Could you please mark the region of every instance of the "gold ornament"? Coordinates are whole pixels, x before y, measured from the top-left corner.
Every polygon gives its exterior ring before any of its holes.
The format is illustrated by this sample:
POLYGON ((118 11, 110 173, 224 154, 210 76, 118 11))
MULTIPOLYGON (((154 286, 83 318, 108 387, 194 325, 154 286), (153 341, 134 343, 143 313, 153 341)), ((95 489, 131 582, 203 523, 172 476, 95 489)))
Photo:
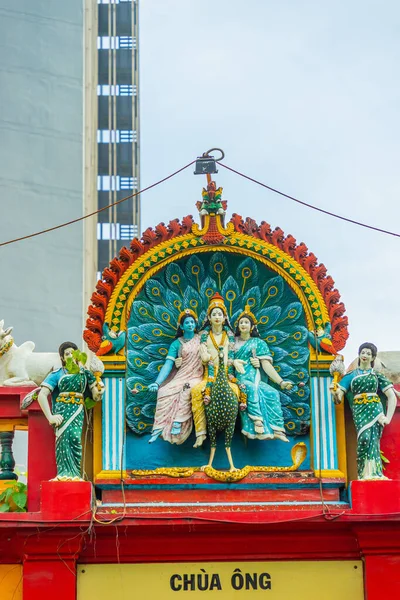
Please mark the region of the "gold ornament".
POLYGON ((210 299, 207 315, 209 317, 211 313, 211 311, 215 308, 220 308, 223 312, 224 316, 227 317, 227 311, 223 297, 217 292, 210 299))
POLYGON ((250 319, 252 323, 252 327, 253 326, 257 325, 258 322, 255 316, 251 311, 249 305, 246 305, 244 310, 239 316, 236 322, 235 321, 235 326, 238 326, 239 323, 242 318, 246 317, 250 319))
POLYGON ((197 323, 198 318, 196 314, 193 310, 189 309, 184 309, 179 315, 178 320, 178 324, 181 325, 181 321, 184 317, 191 316, 197 323))

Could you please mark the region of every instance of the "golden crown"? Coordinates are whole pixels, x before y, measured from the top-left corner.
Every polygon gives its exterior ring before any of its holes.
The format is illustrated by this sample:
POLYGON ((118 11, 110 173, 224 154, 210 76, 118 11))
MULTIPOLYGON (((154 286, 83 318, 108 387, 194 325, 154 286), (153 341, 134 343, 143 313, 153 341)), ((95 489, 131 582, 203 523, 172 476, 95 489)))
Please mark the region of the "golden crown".
POLYGON ((196 314, 193 310, 189 309, 185 309, 179 314, 178 321, 178 325, 180 325, 183 318, 189 316, 193 317, 193 318, 197 323, 198 318, 196 314))
POLYGON ((220 308, 223 312, 226 318, 227 314, 227 310, 224 301, 223 297, 217 292, 210 299, 207 314, 209 316, 211 312, 214 308, 220 308))
POLYGON ((242 312, 238 317, 235 323, 235 326, 238 326, 240 319, 244 317, 248 317, 252 322, 253 325, 256 326, 258 322, 255 316, 251 311, 249 305, 246 305, 244 310, 242 312))

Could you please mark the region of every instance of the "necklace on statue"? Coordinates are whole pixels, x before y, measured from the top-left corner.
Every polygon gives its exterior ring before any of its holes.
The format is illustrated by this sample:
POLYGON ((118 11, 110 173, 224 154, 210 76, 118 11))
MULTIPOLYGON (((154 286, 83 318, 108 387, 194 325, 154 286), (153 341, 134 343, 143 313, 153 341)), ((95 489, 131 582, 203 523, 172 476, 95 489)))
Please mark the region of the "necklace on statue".
POLYGON ((212 331, 210 331, 210 338, 213 344, 214 348, 218 351, 220 346, 224 347, 227 336, 226 331, 223 331, 222 333, 222 337, 220 343, 221 344, 217 344, 216 340, 212 331))

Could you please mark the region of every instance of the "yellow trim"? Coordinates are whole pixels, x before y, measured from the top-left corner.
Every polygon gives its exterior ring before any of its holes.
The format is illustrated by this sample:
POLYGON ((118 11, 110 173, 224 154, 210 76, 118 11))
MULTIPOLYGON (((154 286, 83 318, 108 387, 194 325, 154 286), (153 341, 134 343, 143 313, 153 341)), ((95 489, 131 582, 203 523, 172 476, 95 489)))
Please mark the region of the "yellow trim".
POLYGON ((318 319, 324 322, 328 322, 329 318, 327 309, 321 294, 311 277, 300 264, 289 255, 271 244, 240 233, 235 233, 229 239, 237 239, 240 246, 223 245, 219 246, 212 246, 206 245, 193 234, 187 234, 160 244, 143 255, 129 267, 120 280, 112 293, 105 316, 105 321, 111 323, 118 299, 122 292, 124 297, 120 326, 120 330, 125 330, 132 303, 146 282, 152 275, 179 258, 199 253, 220 251, 252 257, 260 262, 281 276, 295 292, 305 311, 308 328, 313 329, 318 325, 314 320, 311 306, 320 313, 318 319), (190 245, 192 241, 196 241, 196 247, 175 250, 178 243, 185 242, 190 245), (152 259, 161 252, 168 255, 158 263, 151 267, 152 259), (135 285, 132 278, 135 270, 143 269, 143 274, 135 285), (247 244, 256 245, 262 255, 252 249, 247 248, 247 244), (270 253, 277 260, 277 264, 265 256, 270 253))
POLYGON ((1 419, 0 422, 0 431, 4 432, 9 431, 13 431, 20 428, 23 429, 27 429, 28 424, 28 420, 27 419, 19 418, 12 418, 8 419, 1 419))
MULTIPOLYGON (((210 216, 208 213, 204 218, 204 225, 202 228, 196 223, 195 222, 192 226, 192 231, 195 236, 199 237, 203 235, 207 232, 209 228, 210 216)), ((179 238, 174 238, 174 240, 175 240, 179 238)))
POLYGON ((105 371, 121 371, 125 372, 126 368, 126 359, 125 355, 116 355, 115 354, 111 355, 97 356, 102 361, 104 365, 105 371))
POLYGON ((337 478, 344 479, 345 479, 345 474, 340 470, 335 470, 323 469, 321 470, 315 470, 314 472, 316 477, 326 479, 332 478, 339 479, 337 478))
POLYGON ((316 353, 315 349, 310 346, 310 371, 329 371, 330 366, 336 356, 326 353, 316 353))
POLYGON ((115 355, 109 355, 99 356, 98 358, 100 359, 105 363, 111 362, 124 363, 126 359, 124 355, 117 355, 113 354, 115 355))
MULTIPOLYGON (((246 466, 233 472, 217 470, 211 467, 205 467, 204 469, 200 467, 162 467, 151 470, 131 470, 128 475, 127 471, 122 471, 122 479, 134 479, 134 477, 149 477, 159 475, 163 475, 175 478, 185 478, 190 477, 196 472, 204 471, 205 474, 212 479, 223 482, 231 482, 238 481, 246 477, 249 473, 256 472, 266 472, 271 473, 292 472, 297 471, 307 456, 307 447, 305 443, 299 442, 292 447, 291 451, 292 465, 279 467, 263 466, 246 466)), ((121 471, 100 471, 95 479, 95 484, 102 480, 121 479, 121 471)))
POLYGON ((102 416, 101 403, 97 402, 93 408, 93 473, 98 473, 102 468, 102 416))
MULTIPOLYGON (((95 477, 95 483, 98 483, 99 480, 116 480, 116 479, 120 480, 121 476, 121 471, 119 470, 100 470, 95 477)), ((123 480, 128 478, 128 474, 126 470, 122 470, 122 476, 123 480)))
POLYGON ((235 231, 233 222, 228 222, 225 228, 223 226, 221 222, 221 218, 220 215, 216 215, 216 223, 218 232, 222 234, 223 235, 228 236, 232 235, 235 231))
POLYGON ((338 464, 340 471, 342 471, 347 484, 348 483, 347 462, 346 448, 345 427, 345 409, 343 401, 340 405, 335 405, 336 421, 337 453, 338 451, 338 464))

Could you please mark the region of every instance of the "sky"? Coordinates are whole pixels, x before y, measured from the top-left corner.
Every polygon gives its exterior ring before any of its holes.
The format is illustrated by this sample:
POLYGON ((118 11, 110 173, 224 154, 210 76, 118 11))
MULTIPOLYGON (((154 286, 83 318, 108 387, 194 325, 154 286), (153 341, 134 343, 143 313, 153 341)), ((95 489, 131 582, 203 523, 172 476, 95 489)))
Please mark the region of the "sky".
MULTIPOLYGON (((266 184, 323 209, 400 234, 400 173, 398 168, 400 145, 400 81, 397 73, 400 60, 400 6, 397 1, 337 0, 331 3, 311 0, 249 0, 245 2, 237 0, 153 0, 140 3, 141 185, 142 188, 180 168, 210 148, 219 147, 225 151, 225 164, 266 184)), ((346 306, 350 336, 343 354, 348 364, 356 355, 360 343, 372 340, 382 352, 400 350, 398 315, 400 288, 399 266, 400 239, 362 228, 310 210, 243 179, 221 167, 215 179, 228 201, 228 216, 233 212, 278 226, 306 244, 332 276, 346 306)), ((199 200, 206 178, 193 175, 192 167, 142 196, 142 229, 189 214, 198 215, 194 203, 199 200)))

